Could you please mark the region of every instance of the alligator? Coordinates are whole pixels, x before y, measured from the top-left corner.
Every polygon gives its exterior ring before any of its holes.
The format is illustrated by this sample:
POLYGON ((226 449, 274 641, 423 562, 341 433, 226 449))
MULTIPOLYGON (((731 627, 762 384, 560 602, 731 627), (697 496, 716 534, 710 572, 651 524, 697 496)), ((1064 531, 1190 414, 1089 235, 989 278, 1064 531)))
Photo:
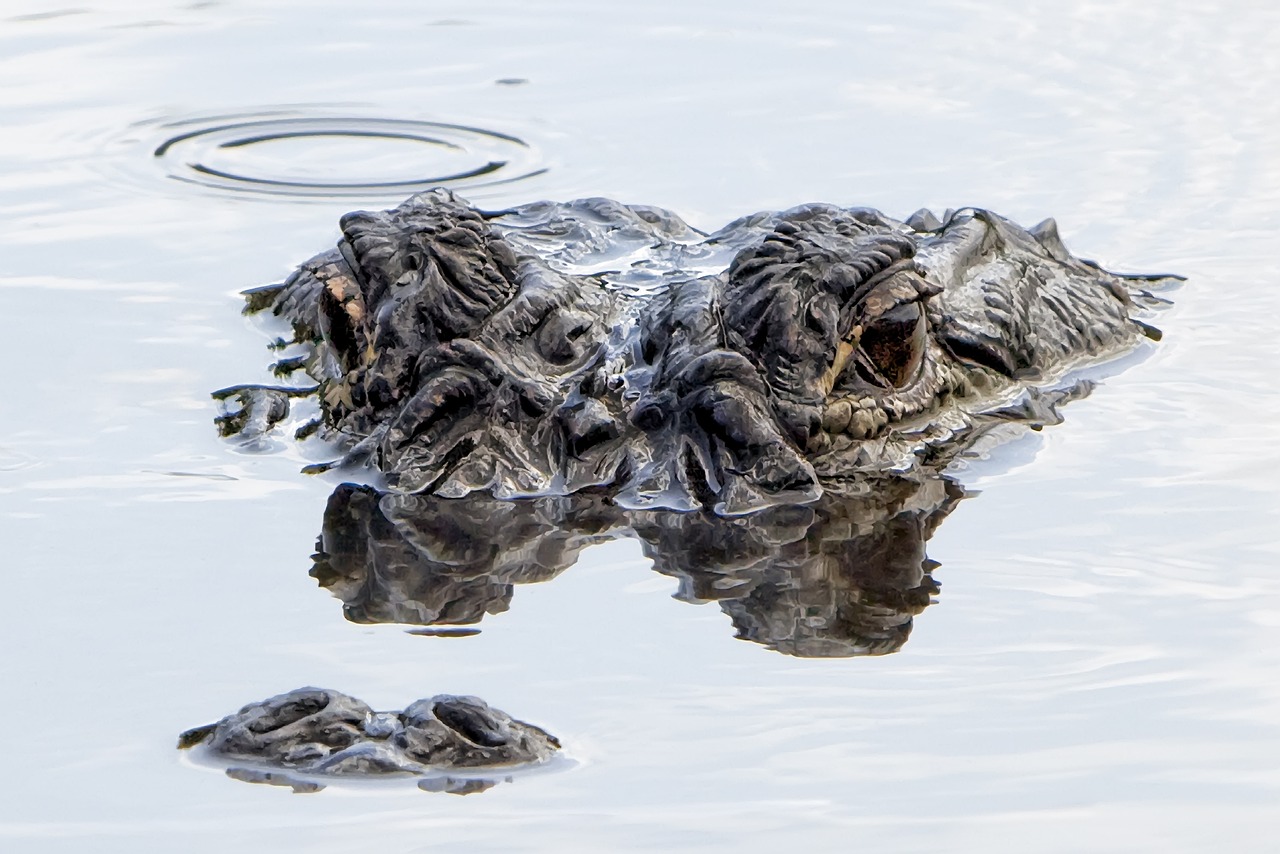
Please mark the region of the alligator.
MULTIPOLYGON (((949 472, 955 461, 1009 424, 1035 428, 1059 421, 1058 405, 1091 390, 1071 370, 1124 353, 1160 334, 1142 318, 1164 301, 1152 292, 1177 276, 1116 274, 1067 252, 1051 219, 1028 230, 986 210, 920 211, 900 222, 872 209, 816 204, 747 216, 707 235, 665 209, 592 199, 481 211, 446 190, 433 190, 386 211, 347 214, 338 246, 305 262, 283 283, 247 291, 247 313, 271 312, 293 327, 273 371, 281 378, 305 372, 310 383, 239 385, 220 390, 219 429, 249 446, 263 446, 301 398, 319 412, 294 433, 338 445, 340 457, 307 470, 371 464, 376 485, 341 484, 330 497, 311 574, 341 599, 349 620, 420 625, 422 633, 449 633, 508 607, 514 584, 553 579, 589 545, 626 535, 638 538, 657 571, 678 578, 680 599, 718 602, 743 638, 792 656, 827 657, 894 653, 939 589, 924 544, 965 493, 949 472)), ((481 792, 494 781, 453 771, 546 762, 560 746, 554 737, 471 698, 442 696, 416 702, 401 713, 379 713, 339 692, 299 688, 182 735, 180 747, 198 745, 238 779, 316 790, 329 777, 410 774, 430 791, 481 792)))
POLYGON ((297 429, 299 439, 315 433, 341 447, 341 457, 307 470, 370 464, 382 489, 455 498, 482 491, 500 499, 596 493, 627 509, 710 510, 728 517, 855 490, 864 475, 925 467, 986 421, 1056 421, 1047 396, 1073 368, 1124 353, 1160 334, 1142 318, 1163 300, 1152 292, 1176 276, 1119 275, 1067 252, 1052 219, 1028 230, 986 210, 920 211, 900 222, 872 209, 818 204, 750 215, 707 235, 660 208, 592 199, 481 211, 445 189, 415 195, 393 210, 346 214, 338 247, 304 262, 284 283, 247 291, 247 313, 268 311, 292 324, 291 350, 273 366, 279 377, 305 372, 311 382, 294 386, 240 385, 213 393, 223 402, 220 429, 258 445, 288 416, 294 398, 314 398, 320 414, 297 429))
POLYGON ((227 775, 244 781, 291 787, 295 792, 314 792, 325 788, 321 780, 332 778, 411 777, 425 790, 467 794, 488 789, 497 781, 473 775, 479 771, 546 763, 559 751, 561 742, 541 728, 512 718, 476 697, 444 695, 418 700, 399 712, 377 712, 353 697, 329 689, 301 688, 248 705, 217 722, 193 728, 179 735, 179 749, 198 748, 206 759, 226 766, 227 775))

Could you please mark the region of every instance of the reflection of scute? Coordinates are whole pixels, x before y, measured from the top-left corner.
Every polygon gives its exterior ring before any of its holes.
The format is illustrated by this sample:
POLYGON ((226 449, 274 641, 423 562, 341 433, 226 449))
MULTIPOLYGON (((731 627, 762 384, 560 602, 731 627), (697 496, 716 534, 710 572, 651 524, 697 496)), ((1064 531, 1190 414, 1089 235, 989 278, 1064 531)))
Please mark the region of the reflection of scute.
POLYGON ((506 133, 469 126, 426 121, 348 116, 309 116, 282 114, 223 116, 166 123, 159 129, 168 135, 154 149, 153 156, 165 165, 170 178, 222 190, 302 197, 336 197, 402 195, 441 186, 473 188, 504 184, 542 174, 535 152, 524 140, 506 133), (337 140, 412 142, 421 148, 421 156, 406 164, 406 177, 387 180, 339 176, 333 180, 311 180, 257 170, 243 165, 245 149, 283 141, 299 144, 337 140), (218 160, 234 150, 239 160, 229 165, 218 160))
POLYGON ((962 487, 943 475, 918 478, 872 477, 845 496, 831 492, 807 506, 776 506, 747 518, 667 511, 626 511, 599 495, 581 494, 506 501, 477 493, 460 500, 424 495, 383 494, 370 487, 341 484, 330 497, 310 574, 344 603, 345 617, 356 623, 398 623, 431 627, 472 625, 509 607, 516 585, 549 580, 575 563, 583 548, 627 535, 638 538, 656 571, 680 580, 676 598, 693 603, 716 602, 732 620, 738 636, 791 656, 838 657, 894 653, 908 640, 914 617, 930 605, 938 589, 924 545, 963 495, 962 487))
POLYGON ((578 495, 538 502, 455 501, 428 496, 381 495, 370 488, 343 484, 331 495, 311 575, 343 601, 345 616, 355 624, 398 623, 422 626, 467 626, 507 609, 516 584, 546 581, 573 564, 585 547, 610 538, 611 512, 578 495), (571 530, 559 523, 565 516, 576 520, 571 530))

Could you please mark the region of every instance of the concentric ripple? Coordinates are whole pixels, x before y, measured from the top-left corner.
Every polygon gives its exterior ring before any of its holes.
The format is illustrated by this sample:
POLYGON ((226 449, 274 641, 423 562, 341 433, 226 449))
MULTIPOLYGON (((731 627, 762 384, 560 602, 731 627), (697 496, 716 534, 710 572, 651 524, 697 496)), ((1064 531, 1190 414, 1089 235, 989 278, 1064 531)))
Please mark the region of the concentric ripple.
POLYGON ((476 127, 428 121, 350 116, 317 116, 270 114, 193 119, 159 125, 159 130, 166 135, 152 152, 171 178, 223 190, 300 197, 328 197, 406 195, 441 185, 461 189, 505 184, 544 173, 533 147, 514 135, 476 127))

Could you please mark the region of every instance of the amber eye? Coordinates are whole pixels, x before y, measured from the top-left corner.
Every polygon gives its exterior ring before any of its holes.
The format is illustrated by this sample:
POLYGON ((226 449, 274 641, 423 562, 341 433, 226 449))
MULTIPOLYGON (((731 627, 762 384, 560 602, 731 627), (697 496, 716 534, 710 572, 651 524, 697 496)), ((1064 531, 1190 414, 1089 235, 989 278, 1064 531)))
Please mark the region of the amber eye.
POLYGON ((865 381, 883 388, 901 389, 917 375, 923 357, 925 329, 924 319, 919 303, 909 303, 897 306, 879 317, 866 328, 861 335, 856 366, 859 375, 865 381))

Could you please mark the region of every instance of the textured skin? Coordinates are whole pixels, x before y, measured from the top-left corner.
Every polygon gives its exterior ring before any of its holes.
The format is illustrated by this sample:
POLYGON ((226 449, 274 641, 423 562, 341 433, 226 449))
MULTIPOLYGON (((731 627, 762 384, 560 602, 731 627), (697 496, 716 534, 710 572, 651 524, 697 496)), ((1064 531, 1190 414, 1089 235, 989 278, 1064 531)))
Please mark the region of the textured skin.
MULTIPOLYGON (((707 506, 726 516, 815 499, 844 480, 869 472, 909 469, 987 411, 1007 405, 1026 389, 1049 386, 1074 365, 1124 352, 1153 331, 1134 317, 1149 277, 1119 277, 1067 253, 1051 220, 1029 232, 985 210, 951 212, 941 221, 924 211, 901 223, 872 210, 816 204, 743 218, 708 237, 666 211, 597 199, 482 213, 443 189, 414 196, 392 211, 346 215, 338 248, 304 263, 286 283, 250 293, 250 310, 269 309, 292 323, 298 351, 281 370, 304 369, 317 383, 323 435, 351 448, 342 462, 372 461, 393 490, 457 497, 481 490, 502 498, 604 491, 627 508, 707 506)), ((271 427, 289 396, 235 388, 218 393, 242 405, 222 418, 225 433, 245 424, 248 439, 271 427)))
POLYGON ((841 480, 841 488, 804 505, 775 505, 748 516, 724 516, 707 510, 627 509, 600 491, 506 501, 479 492, 457 499, 389 492, 349 483, 339 485, 328 500, 310 574, 342 603, 345 617, 356 624, 393 623, 420 627, 413 634, 471 634, 485 617, 508 610, 517 585, 549 581, 575 564, 584 548, 621 538, 636 538, 656 571, 680 581, 675 598, 694 604, 714 602, 731 618, 738 637, 786 654, 807 657, 841 657, 895 653, 908 639, 914 619, 939 591, 925 544, 967 493, 946 471, 958 457, 983 452, 1021 427, 1057 423, 1059 404, 1089 392, 1091 384, 1081 383, 1054 393, 1030 392, 1012 406, 986 412, 948 442, 928 450, 908 472, 853 474, 841 480))
POLYGON ((400 713, 377 713, 361 701, 331 689, 301 688, 246 706, 216 723, 193 729, 179 737, 180 748, 200 746, 221 762, 249 762, 249 768, 233 768, 249 781, 308 786, 307 782, 285 772, 324 777, 363 777, 393 775, 423 776, 435 772, 498 768, 544 762, 558 751, 561 744, 544 730, 513 718, 474 697, 440 695, 414 702, 400 713))

